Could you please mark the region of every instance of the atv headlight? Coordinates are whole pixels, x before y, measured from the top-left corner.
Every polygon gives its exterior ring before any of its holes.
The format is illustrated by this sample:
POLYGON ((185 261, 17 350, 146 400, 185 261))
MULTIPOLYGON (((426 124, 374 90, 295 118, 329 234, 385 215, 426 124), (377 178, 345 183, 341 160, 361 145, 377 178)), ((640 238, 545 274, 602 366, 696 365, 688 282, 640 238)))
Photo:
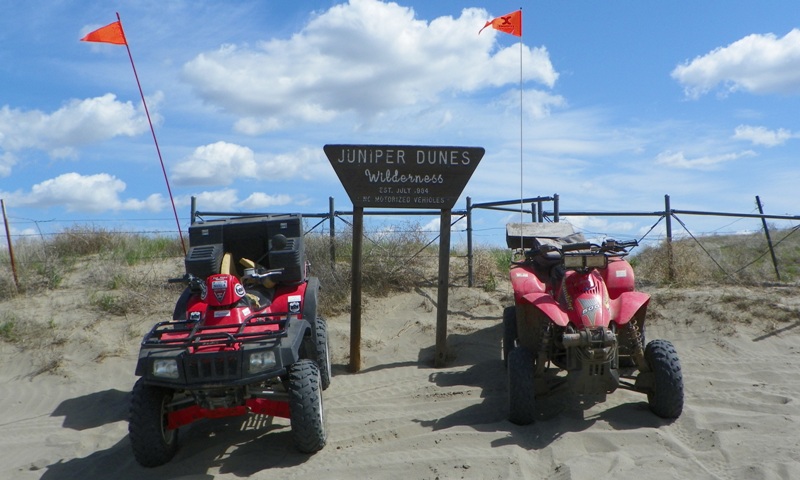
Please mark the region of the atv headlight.
POLYGON ((571 269, 594 268, 605 268, 607 265, 607 257, 601 254, 589 255, 582 255, 564 255, 564 264, 565 268, 571 269))
POLYGON ((269 350, 267 351, 261 351, 250 354, 249 359, 249 367, 248 369, 249 373, 258 373, 274 367, 276 364, 276 359, 274 351, 269 350))
POLYGON ((153 364, 153 375, 158 377, 162 377, 166 378, 175 379, 179 378, 179 373, 178 368, 177 361, 173 359, 156 359, 153 364))

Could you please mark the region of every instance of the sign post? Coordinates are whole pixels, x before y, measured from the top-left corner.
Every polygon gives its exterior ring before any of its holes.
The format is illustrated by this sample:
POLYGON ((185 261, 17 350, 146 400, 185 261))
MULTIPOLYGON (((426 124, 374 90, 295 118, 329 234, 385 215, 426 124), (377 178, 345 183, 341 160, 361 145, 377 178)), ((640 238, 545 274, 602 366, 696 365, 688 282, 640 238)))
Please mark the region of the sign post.
POLYGON ((435 366, 440 368, 445 365, 447 353, 446 343, 451 211, 486 151, 480 147, 368 145, 349 145, 338 144, 324 146, 325 153, 353 204, 354 214, 351 308, 350 370, 357 373, 361 367, 361 249, 363 230, 363 208, 440 209, 439 274, 435 366))
POLYGON ((449 265, 451 210, 447 209, 441 211, 440 224, 440 238, 439 259, 437 307, 436 342, 434 364, 435 368, 443 368, 446 364, 447 352, 446 340, 447 334, 447 315, 449 299, 449 265))

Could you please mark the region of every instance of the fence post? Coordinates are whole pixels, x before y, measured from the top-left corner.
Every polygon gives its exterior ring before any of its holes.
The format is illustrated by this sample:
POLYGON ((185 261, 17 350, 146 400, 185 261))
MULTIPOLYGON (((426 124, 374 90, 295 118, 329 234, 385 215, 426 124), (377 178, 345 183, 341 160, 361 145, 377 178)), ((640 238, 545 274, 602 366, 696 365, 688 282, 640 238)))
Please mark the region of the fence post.
POLYGON ((544 220, 544 216, 543 201, 538 199, 537 204, 537 212, 536 216, 534 220, 535 222, 542 223, 544 220))
POLYGON ((668 267, 668 279, 670 282, 674 282, 675 275, 672 240, 672 228, 671 221, 672 211, 670 205, 670 198, 668 194, 665 197, 665 211, 666 227, 667 245, 668 267))
POLYGON ((554 212, 554 222, 557 223, 560 221, 559 204, 559 196, 556 192, 553 196, 554 212))
POLYGON ((196 197, 192 195, 191 200, 191 215, 190 224, 194 224, 195 223, 196 213, 196 197))
POLYGON ((471 197, 467 197, 466 200, 467 222, 467 251, 468 273, 468 287, 474 287, 474 266, 472 236, 472 216, 471 197))
POLYGON ((4 200, 0 198, 0 206, 2 210, 2 213, 6 232, 8 248, 12 273, 16 290, 19 291, 19 281, 16 266, 15 258, 13 250, 12 242, 11 238, 9 225, 5 207, 4 200))
MULTIPOLYGON (((777 280, 781 281, 776 254, 775 254, 771 238, 766 219, 762 216, 761 219, 771 256, 777 280)), ((762 205, 759 196, 756 196, 756 201, 759 212, 760 215, 764 214, 762 205)))
POLYGON ((335 273, 336 252, 335 243, 335 219, 334 198, 329 196, 329 220, 330 242, 330 260, 331 270, 335 273))

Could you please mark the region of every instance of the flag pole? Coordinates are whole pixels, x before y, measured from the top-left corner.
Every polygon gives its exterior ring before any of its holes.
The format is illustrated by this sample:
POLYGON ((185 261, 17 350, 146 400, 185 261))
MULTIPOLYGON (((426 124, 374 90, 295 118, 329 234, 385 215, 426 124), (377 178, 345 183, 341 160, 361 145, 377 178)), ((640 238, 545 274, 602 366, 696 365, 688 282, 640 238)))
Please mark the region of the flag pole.
POLYGON ((151 118, 135 66, 129 45, 125 36, 119 13, 116 14, 131 64, 137 85, 139 91, 151 132, 165 181, 178 231, 180 240, 184 255, 186 255, 186 248, 183 237, 182 231, 173 196, 166 171, 163 159, 157 139, 153 124, 151 118))
MULTIPOLYGON (((520 94, 520 223, 523 223, 523 213, 524 209, 523 202, 524 197, 523 186, 523 178, 524 180, 523 171, 523 64, 523 29, 520 27, 520 45, 519 49, 520 53, 520 78, 519 82, 520 94)), ((522 11, 522 7, 520 7, 520 16, 522 11)), ((523 232, 521 228, 519 232, 523 232)))

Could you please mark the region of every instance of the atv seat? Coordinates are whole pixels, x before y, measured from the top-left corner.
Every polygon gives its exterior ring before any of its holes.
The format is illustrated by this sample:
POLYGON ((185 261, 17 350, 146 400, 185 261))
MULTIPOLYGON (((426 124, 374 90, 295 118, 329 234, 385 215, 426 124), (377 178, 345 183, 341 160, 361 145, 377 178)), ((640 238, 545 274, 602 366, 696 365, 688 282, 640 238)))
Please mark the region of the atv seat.
POLYGON ((230 274, 235 276, 239 279, 239 275, 236 268, 233 258, 232 254, 230 252, 226 252, 222 257, 220 269, 220 273, 225 274, 230 274))

